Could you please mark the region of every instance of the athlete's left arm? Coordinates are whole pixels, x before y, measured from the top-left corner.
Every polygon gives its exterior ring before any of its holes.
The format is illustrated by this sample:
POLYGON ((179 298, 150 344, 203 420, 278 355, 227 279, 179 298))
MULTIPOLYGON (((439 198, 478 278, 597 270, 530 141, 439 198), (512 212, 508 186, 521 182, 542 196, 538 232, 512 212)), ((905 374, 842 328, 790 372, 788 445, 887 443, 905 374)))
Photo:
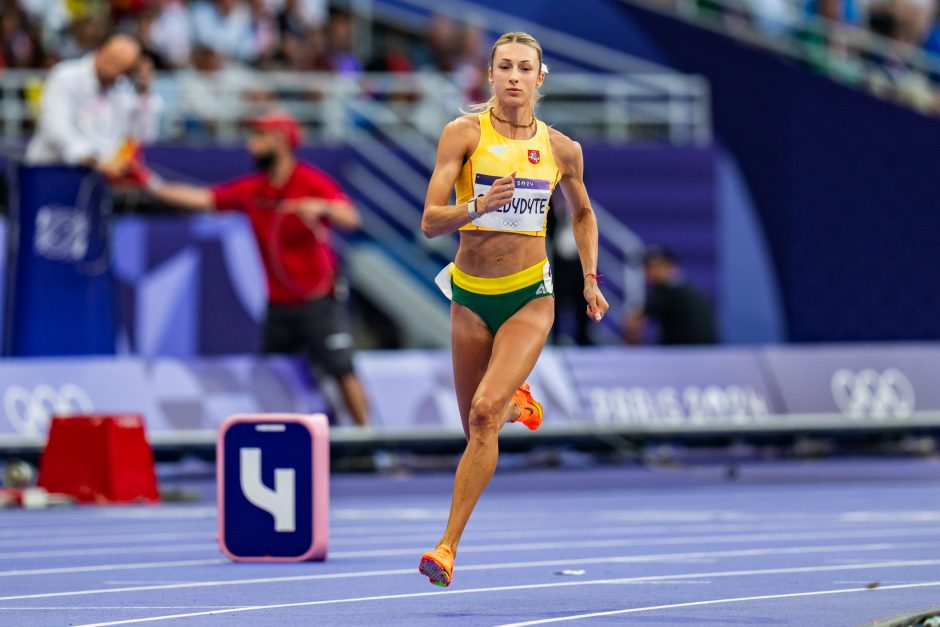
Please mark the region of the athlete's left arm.
POLYGON ((587 302, 587 315, 598 323, 606 313, 609 306, 597 283, 598 231, 596 217, 593 211, 583 179, 583 156, 580 144, 553 130, 551 136, 552 151, 561 173, 560 184, 565 197, 571 209, 574 233, 584 276, 584 296, 587 302))

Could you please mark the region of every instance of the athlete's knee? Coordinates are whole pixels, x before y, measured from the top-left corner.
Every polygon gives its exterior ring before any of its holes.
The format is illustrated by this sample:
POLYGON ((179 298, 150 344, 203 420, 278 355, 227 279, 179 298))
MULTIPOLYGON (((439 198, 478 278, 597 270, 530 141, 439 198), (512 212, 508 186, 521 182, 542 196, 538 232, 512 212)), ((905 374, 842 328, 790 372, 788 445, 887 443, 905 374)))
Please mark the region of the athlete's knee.
POLYGON ((476 396, 472 402, 469 415, 468 425, 470 438, 485 439, 496 437, 498 433, 503 420, 506 407, 495 398, 485 394, 476 396))

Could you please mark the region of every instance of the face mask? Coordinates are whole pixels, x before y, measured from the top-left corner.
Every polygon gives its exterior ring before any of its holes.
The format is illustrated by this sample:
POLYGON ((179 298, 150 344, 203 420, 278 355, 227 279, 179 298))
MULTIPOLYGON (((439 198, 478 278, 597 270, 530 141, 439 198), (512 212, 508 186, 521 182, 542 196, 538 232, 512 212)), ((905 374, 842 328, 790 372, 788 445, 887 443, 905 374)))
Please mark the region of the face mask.
POLYGON ((275 152, 271 151, 271 152, 262 153, 254 156, 255 165, 257 169, 263 172, 268 173, 272 170, 275 165, 277 160, 277 156, 275 152))

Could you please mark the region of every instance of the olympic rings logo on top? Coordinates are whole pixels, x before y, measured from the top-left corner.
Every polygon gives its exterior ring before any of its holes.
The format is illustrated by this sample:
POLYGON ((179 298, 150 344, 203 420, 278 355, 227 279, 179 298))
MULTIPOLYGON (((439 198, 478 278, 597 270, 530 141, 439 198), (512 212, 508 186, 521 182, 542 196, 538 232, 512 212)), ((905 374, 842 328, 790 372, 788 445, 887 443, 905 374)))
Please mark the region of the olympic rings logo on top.
POLYGON ((39 385, 31 390, 19 385, 13 385, 7 388, 3 395, 3 407, 10 423, 16 431, 25 435, 41 435, 46 433, 52 415, 63 415, 94 412, 94 405, 88 393, 82 388, 74 384, 68 383, 58 389, 46 384, 39 385))
POLYGON ((857 372, 847 369, 840 369, 833 374, 830 386, 834 401, 843 414, 850 418, 857 419, 869 418, 874 419, 909 418, 915 409, 916 397, 912 383, 906 375, 898 369, 890 368, 882 372, 868 368, 857 372))

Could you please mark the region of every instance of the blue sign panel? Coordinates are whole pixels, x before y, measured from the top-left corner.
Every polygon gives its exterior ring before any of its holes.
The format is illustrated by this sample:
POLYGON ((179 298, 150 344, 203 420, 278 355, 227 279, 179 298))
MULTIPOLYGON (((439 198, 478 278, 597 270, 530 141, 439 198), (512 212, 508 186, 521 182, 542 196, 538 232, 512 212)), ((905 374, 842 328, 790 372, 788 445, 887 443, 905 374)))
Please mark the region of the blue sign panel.
POLYGON ((13 280, 8 290, 12 305, 6 346, 9 354, 16 356, 114 354, 115 328, 115 292, 110 268, 107 214, 110 203, 110 191, 105 179, 97 172, 84 168, 61 166, 25 167, 16 168, 15 184, 11 191, 12 230, 16 235, 13 252, 13 280))
POLYGON ((297 422, 241 421, 229 426, 223 437, 224 462, 222 527, 225 549, 237 558, 298 558, 308 553, 314 542, 313 500, 314 494, 313 444, 311 432, 302 424, 297 422))

